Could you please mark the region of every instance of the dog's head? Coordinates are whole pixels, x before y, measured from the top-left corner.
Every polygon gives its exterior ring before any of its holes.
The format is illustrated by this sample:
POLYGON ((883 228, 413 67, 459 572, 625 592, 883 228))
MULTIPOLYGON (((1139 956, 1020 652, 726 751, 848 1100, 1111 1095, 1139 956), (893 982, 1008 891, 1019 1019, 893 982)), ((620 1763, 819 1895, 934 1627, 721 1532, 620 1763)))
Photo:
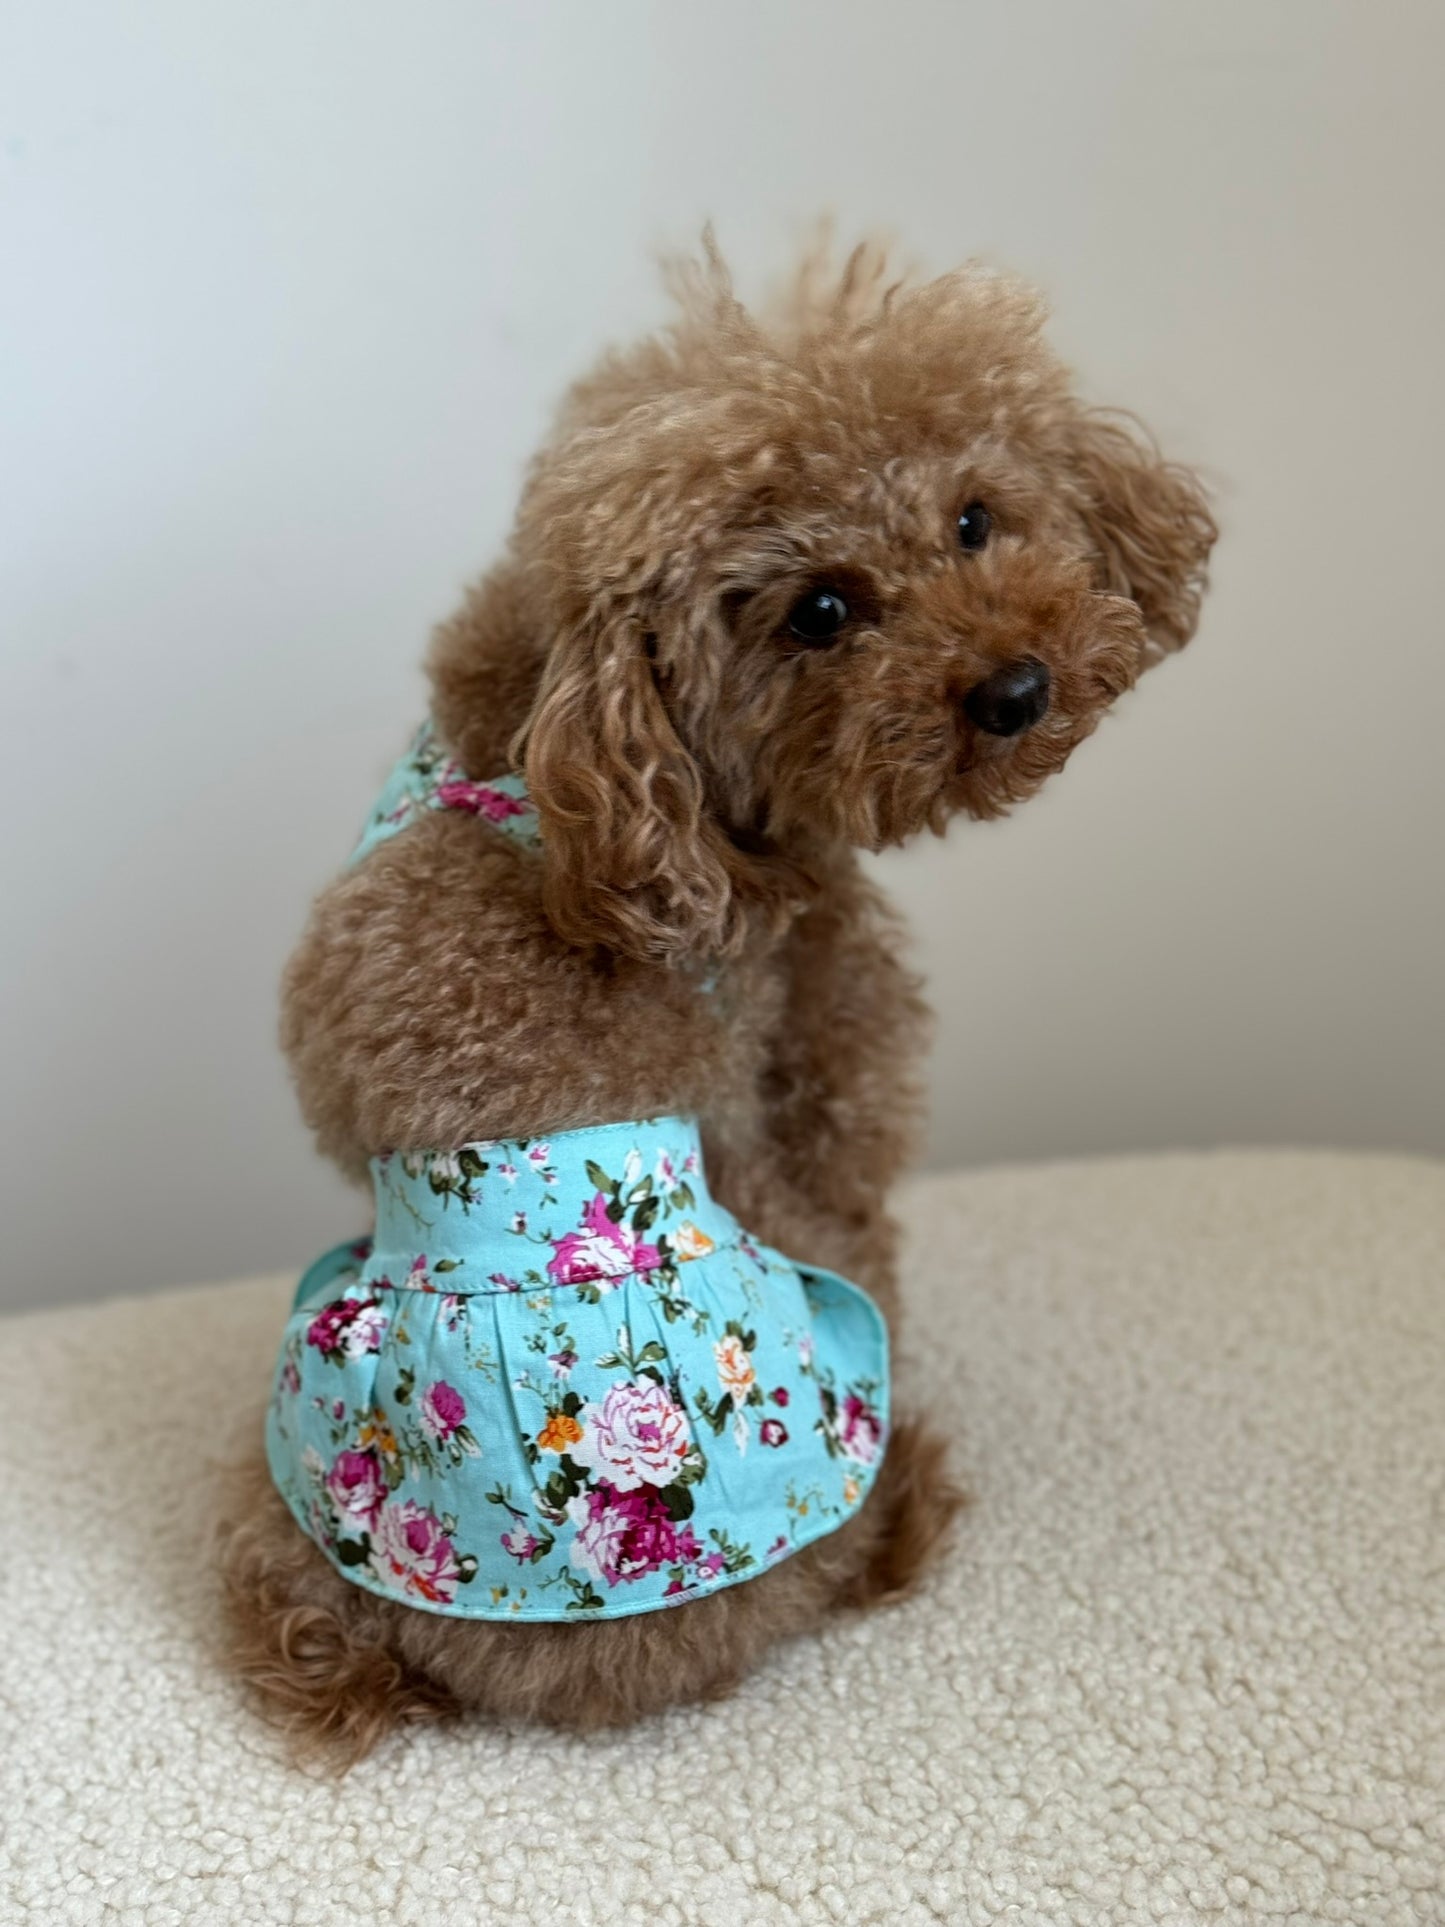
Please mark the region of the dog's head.
POLYGON ((575 390, 523 496, 514 549, 555 638, 521 749, 544 828, 548 914, 566 937, 655 958, 736 950, 754 918, 785 914, 838 843, 878 849, 963 813, 992 818, 1040 787, 1149 662, 1193 634, 1215 529, 1198 483, 1125 421, 1082 407, 1041 338, 1042 305, 1018 282, 970 267, 917 287, 887 282, 881 253, 862 248, 832 280, 808 267, 784 316, 764 324, 739 306, 716 254, 683 277, 681 318, 668 334, 609 360, 575 390))

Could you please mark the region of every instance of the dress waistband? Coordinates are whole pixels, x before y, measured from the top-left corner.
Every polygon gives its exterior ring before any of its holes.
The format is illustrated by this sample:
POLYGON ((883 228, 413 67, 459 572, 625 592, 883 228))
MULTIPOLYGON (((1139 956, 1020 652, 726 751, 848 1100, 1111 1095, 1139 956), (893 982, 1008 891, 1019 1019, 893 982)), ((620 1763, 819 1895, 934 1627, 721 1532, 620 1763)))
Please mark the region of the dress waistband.
POLYGON ((708 1194, 696 1119, 666 1117, 581 1128, 533 1140, 478 1141, 452 1150, 386 1154, 371 1163, 376 1197, 376 1234, 359 1282, 372 1288, 435 1291, 465 1295, 572 1287, 594 1294, 630 1274, 669 1270, 739 1240, 743 1234, 736 1220, 708 1194))

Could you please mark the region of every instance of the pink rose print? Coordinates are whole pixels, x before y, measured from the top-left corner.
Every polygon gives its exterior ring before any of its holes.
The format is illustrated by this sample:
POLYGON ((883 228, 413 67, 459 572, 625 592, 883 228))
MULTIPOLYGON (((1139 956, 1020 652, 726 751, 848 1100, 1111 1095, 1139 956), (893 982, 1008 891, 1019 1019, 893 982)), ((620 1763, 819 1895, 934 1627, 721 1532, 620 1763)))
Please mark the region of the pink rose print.
POLYGON ((463 779, 442 781, 436 788, 436 798, 443 808, 458 809, 486 819, 494 824, 526 814, 526 805, 515 798, 486 784, 463 779))
POLYGON ((438 1381, 427 1388, 420 1401, 419 1416, 423 1430, 436 1442, 443 1443, 453 1435, 466 1418, 466 1405, 460 1393, 446 1381, 438 1381))
POLYGON ((325 1486, 344 1520, 368 1527, 386 1498, 388 1489, 379 1459, 373 1451, 345 1450, 338 1455, 325 1479, 325 1486))
POLYGON ((838 1441, 845 1456, 863 1465, 871 1464, 877 1458, 884 1432, 880 1419, 856 1394, 849 1392, 843 1400, 838 1421, 838 1441))
POLYGON ((389 1580, 401 1593, 414 1593, 433 1603, 448 1603, 453 1598, 461 1575, 453 1543, 434 1514, 413 1500, 386 1503, 381 1507, 372 1532, 372 1564, 382 1578, 389 1580))
POLYGON ((760 1439, 763 1445, 771 1447, 779 1447, 786 1443, 788 1436, 787 1428, 780 1419, 769 1417, 762 1421, 759 1430, 760 1439))
POLYGON ((658 1248, 643 1242, 623 1223, 615 1223, 607 1216, 607 1198, 601 1193, 596 1193, 584 1212, 582 1227, 555 1240, 555 1253, 546 1270, 556 1284, 575 1284, 621 1278, 629 1273, 654 1269, 661 1263, 658 1248))
POLYGON ((613 1587, 621 1581, 633 1581, 670 1564, 697 1559, 700 1549, 689 1526, 677 1527, 656 1491, 641 1490, 625 1493, 603 1484, 569 1502, 568 1513, 577 1528, 570 1552, 571 1563, 613 1587))
POLYGON ((500 1542, 504 1549, 521 1564, 528 1563, 542 1542, 524 1528, 518 1526, 500 1535, 500 1542))
POLYGON ((789 1403, 790 1395, 788 1389, 784 1386, 779 1386, 773 1390, 770 1396, 773 1403, 784 1409, 789 1403))
POLYGON ((388 1322, 386 1315, 375 1301, 344 1297, 322 1308, 307 1329, 307 1343, 321 1351, 332 1362, 358 1358, 378 1350, 388 1322))
POLYGON ((692 1441, 687 1417, 664 1386, 647 1377, 614 1385, 600 1405, 592 1403, 583 1410, 583 1439, 572 1448, 575 1462, 598 1473, 620 1492, 630 1492, 642 1486, 660 1487, 669 1484, 680 1471, 692 1441))

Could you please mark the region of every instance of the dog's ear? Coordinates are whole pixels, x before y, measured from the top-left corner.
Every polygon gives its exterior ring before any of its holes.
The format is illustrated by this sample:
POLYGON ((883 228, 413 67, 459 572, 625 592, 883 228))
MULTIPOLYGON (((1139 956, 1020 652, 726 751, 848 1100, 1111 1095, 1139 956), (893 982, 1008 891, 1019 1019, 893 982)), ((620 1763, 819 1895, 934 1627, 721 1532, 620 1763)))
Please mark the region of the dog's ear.
POLYGON ((739 937, 738 854, 709 813, 701 773, 671 723, 656 682, 647 621, 634 605, 590 610, 564 629, 553 645, 533 711, 515 746, 541 823, 544 867, 544 908, 559 936, 578 945, 600 945, 639 958, 662 962, 690 955, 724 955, 739 937))
POLYGON ((1186 644, 1195 632, 1207 579, 1207 562, 1218 532, 1200 479, 1186 467, 1165 461, 1145 431, 1129 417, 1113 411, 1083 410, 1075 417, 1070 436, 1074 482, 1079 505, 1094 551, 1099 589, 1131 599, 1139 607, 1149 644, 1145 664, 1186 644))

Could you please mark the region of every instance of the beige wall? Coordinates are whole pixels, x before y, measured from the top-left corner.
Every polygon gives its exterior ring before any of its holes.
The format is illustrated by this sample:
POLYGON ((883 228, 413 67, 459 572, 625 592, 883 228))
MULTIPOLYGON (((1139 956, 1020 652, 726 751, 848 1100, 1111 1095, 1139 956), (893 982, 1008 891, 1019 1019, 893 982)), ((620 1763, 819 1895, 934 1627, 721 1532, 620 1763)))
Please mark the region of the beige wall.
POLYGON ((816 210, 893 227, 929 266, 980 251, 1031 272, 1055 295, 1058 339, 1099 399, 1128 401, 1218 478, 1225 535, 1202 637, 1126 704, 1051 791, 1007 825, 956 832, 880 866, 911 914, 940 1015, 931 1156, 937 1162, 1242 1140, 1444 1148, 1441 840, 1445 649, 1440 632, 1444 122, 1437 108, 1445 13, 1431 4, 925 4, 493 4, 488 0, 257 0, 245 7, 53 3, 8 14, 0 47, 1 703, 9 743, 3 857, 4 1302, 161 1285, 298 1260, 352 1223, 340 1187, 310 1159, 272 1044, 274 979, 309 895, 338 860, 422 697, 415 664, 427 628, 494 548, 549 399, 600 342, 660 313, 648 252, 713 215, 747 282, 774 268, 816 210))

